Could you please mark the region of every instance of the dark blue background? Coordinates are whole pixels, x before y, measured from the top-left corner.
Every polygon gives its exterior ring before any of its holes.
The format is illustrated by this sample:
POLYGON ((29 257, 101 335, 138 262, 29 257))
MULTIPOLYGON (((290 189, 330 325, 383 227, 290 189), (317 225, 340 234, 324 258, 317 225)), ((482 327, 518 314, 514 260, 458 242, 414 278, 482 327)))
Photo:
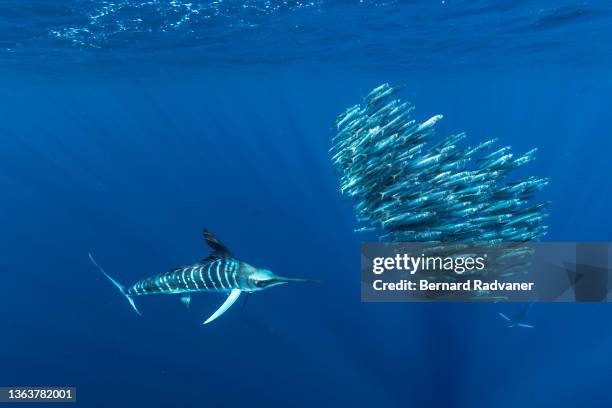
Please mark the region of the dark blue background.
MULTIPOLYGON (((307 63, 250 64, 245 61, 217 69, 212 64, 139 66, 76 64, 43 72, 22 59, 0 81, 0 160, 2 277, 0 303, 3 327, 0 339, 0 385, 77 385, 79 406, 307 406, 313 405, 482 407, 553 406, 609 406, 612 326, 608 304, 537 304, 529 317, 535 330, 507 329, 496 312, 517 310, 520 305, 420 304, 360 304, 358 243, 375 236, 355 236, 351 203, 342 200, 327 152, 334 117, 380 83, 405 81, 408 87, 400 96, 415 102, 417 120, 443 112, 440 133, 467 131, 471 145, 495 136, 518 152, 539 147, 538 159, 524 173, 552 177, 551 185, 538 197, 551 200, 548 240, 610 241, 610 168, 612 100, 610 69, 595 43, 591 54, 588 27, 573 29, 584 36, 582 58, 571 63, 558 51, 548 62, 535 64, 531 53, 491 68, 474 56, 469 67, 443 69, 391 64, 383 70, 361 68, 362 57, 320 65, 307 63), (283 275, 321 279, 321 284, 289 285, 253 295, 243 311, 238 304, 211 325, 200 324, 223 301, 223 295, 197 295, 186 312, 175 295, 136 299, 144 317, 137 316, 116 289, 87 261, 89 250, 113 277, 124 284, 203 257, 209 252, 200 238, 204 225, 216 233, 240 259, 283 275)), ((487 50, 493 59, 501 50, 487 50)))

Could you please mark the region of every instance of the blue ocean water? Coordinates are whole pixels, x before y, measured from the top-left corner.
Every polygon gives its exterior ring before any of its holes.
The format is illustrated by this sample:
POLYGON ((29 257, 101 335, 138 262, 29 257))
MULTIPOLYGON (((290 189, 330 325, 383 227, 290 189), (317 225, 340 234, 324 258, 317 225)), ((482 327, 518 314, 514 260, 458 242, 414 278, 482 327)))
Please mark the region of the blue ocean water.
POLYGON ((606 304, 536 304, 530 316, 534 330, 508 330, 496 312, 516 310, 520 305, 470 304, 361 304, 359 288, 359 241, 375 237, 355 235, 352 205, 340 197, 328 151, 334 117, 382 82, 406 82, 402 98, 415 102, 417 119, 444 113, 439 133, 466 131, 472 144, 493 137, 521 152, 538 146, 538 158, 524 172, 552 179, 539 198, 551 200, 548 241, 610 241, 610 165, 612 104, 612 6, 609 2, 551 1, 219 1, 140 0, 7 1, 0 3, 0 189, 3 330, 0 339, 0 385, 75 385, 80 407, 257 406, 378 406, 485 407, 610 406, 611 310, 606 304), (123 297, 87 260, 90 251, 112 276, 124 284, 204 257, 208 252, 200 235, 204 226, 215 232, 241 259, 284 275, 320 278, 321 284, 288 285, 252 295, 245 307, 235 306, 212 325, 200 324, 222 302, 223 295, 196 295, 187 312, 174 295, 136 299, 144 316, 137 316, 123 297))

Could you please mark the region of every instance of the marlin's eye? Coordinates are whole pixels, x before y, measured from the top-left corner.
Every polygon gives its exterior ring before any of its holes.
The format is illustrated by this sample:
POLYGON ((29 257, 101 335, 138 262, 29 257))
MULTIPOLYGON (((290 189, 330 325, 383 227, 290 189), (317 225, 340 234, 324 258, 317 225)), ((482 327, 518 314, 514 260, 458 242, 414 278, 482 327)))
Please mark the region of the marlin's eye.
POLYGON ((255 280, 254 282, 255 286, 260 287, 258 288, 262 288, 266 286, 266 282, 262 280, 255 280))

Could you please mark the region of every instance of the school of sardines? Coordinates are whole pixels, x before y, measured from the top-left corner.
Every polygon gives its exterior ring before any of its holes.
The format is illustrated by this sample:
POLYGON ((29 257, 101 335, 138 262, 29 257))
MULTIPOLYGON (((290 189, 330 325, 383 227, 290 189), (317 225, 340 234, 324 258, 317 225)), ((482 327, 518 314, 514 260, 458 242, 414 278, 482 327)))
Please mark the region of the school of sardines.
POLYGON ((541 211, 550 202, 532 203, 532 194, 548 184, 548 178, 531 177, 514 181, 508 178, 512 171, 534 160, 537 148, 517 156, 510 152, 510 147, 493 148, 497 139, 489 140, 472 147, 464 144, 465 132, 434 140, 435 126, 443 115, 436 115, 419 124, 411 116, 415 106, 392 97, 404 86, 391 86, 386 83, 372 90, 362 103, 351 107, 338 117, 335 123, 337 133, 332 140, 331 154, 334 167, 341 177, 340 193, 356 201, 354 208, 361 227, 355 231, 381 231, 380 240, 396 242, 475 242, 482 243, 523 242, 535 240, 545 235, 548 229, 543 223, 547 215, 541 211))

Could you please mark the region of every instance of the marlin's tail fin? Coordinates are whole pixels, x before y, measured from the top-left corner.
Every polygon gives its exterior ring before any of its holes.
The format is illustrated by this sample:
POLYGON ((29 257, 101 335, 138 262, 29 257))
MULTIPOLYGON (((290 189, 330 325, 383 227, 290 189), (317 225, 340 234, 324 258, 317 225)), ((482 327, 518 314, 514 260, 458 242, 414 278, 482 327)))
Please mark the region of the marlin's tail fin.
POLYGON ((133 298, 128 295, 127 295, 125 287, 119 283, 109 275, 105 272, 103 268, 97 264, 91 253, 88 253, 89 258, 96 268, 106 276, 120 291, 127 299, 135 311, 140 315, 141 315, 140 311, 139 311, 134 302, 133 298))

